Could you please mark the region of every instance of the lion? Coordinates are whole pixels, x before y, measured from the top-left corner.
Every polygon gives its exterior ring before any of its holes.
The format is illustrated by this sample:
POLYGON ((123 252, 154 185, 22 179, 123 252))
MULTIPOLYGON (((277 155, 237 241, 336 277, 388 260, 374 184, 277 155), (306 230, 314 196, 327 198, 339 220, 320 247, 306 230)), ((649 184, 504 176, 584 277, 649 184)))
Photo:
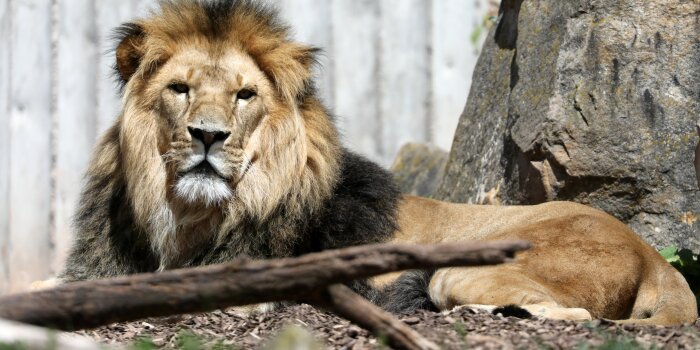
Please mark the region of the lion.
POLYGON ((119 27, 115 71, 122 85, 123 107, 119 117, 98 143, 91 160, 75 220, 76 235, 60 281, 66 282, 226 262, 241 256, 261 258, 285 257, 329 249, 380 242, 434 243, 520 239, 531 241, 533 248, 519 255, 514 262, 497 266, 413 271, 384 275, 355 285, 356 289, 390 311, 405 311, 420 307, 447 309, 468 304, 491 308, 516 305, 523 311, 550 318, 575 319, 604 318, 632 322, 675 326, 697 319, 696 300, 682 276, 628 227, 608 214, 580 204, 556 202, 532 206, 499 206, 456 204, 400 194, 389 172, 343 147, 331 115, 317 95, 312 78, 318 49, 294 42, 275 9, 250 0, 164 1, 147 17, 119 27))

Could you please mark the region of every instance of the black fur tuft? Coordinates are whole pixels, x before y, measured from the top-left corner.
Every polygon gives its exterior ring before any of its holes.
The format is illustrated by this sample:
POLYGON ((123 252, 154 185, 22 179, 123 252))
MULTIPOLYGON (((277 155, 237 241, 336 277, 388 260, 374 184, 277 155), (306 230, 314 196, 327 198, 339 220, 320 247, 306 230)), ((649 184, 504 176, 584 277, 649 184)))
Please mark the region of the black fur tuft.
POLYGON ((331 200, 329 200, 321 215, 312 223, 309 237, 312 251, 318 251, 358 245, 383 242, 389 239, 398 228, 396 217, 400 192, 390 173, 374 163, 347 150, 343 152, 340 178, 331 200))
MULTIPOLYGON (((311 222, 309 233, 304 236, 306 241, 297 247, 297 254, 341 248, 350 246, 386 242, 398 228, 396 220, 400 192, 390 173, 371 161, 344 149, 342 156, 340 177, 333 194, 320 215, 311 222)), ((369 300, 381 306, 386 301, 387 306, 395 307, 394 303, 388 303, 394 295, 384 297, 384 292, 373 289, 365 279, 348 284, 352 289, 369 300)))
POLYGON ((199 4, 205 12, 209 22, 206 29, 209 37, 218 38, 228 30, 229 20, 231 16, 237 13, 252 13, 265 27, 274 28, 280 31, 288 31, 288 26, 281 21, 278 9, 262 1, 246 0, 212 0, 208 1, 199 1, 199 4))
POLYGON ((377 293, 374 302, 381 307, 386 310, 393 313, 409 313, 418 310, 422 310, 439 311, 430 298, 428 290, 430 280, 434 273, 433 269, 429 271, 423 270, 406 271, 393 283, 377 293))
POLYGON ((523 319, 527 319, 532 318, 532 314, 528 311, 516 305, 512 304, 498 307, 491 312, 495 315, 500 314, 505 317, 514 317, 523 319))

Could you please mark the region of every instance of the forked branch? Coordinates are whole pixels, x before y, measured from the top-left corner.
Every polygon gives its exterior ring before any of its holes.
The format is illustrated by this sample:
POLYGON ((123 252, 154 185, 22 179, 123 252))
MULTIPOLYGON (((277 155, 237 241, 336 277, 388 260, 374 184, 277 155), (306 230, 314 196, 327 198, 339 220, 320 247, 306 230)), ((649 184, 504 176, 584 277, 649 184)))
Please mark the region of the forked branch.
MULTIPOLYGON (((0 297, 0 318, 63 330, 74 330, 97 327, 115 322, 130 321, 150 317, 208 311, 228 307, 267 302, 308 300, 309 296, 328 291, 333 295, 345 295, 336 287, 325 289, 332 285, 391 272, 409 269, 427 269, 454 266, 469 266, 499 264, 507 261, 517 252, 529 248, 529 243, 521 241, 442 244, 431 246, 397 244, 384 244, 361 246, 310 254, 294 258, 266 260, 249 260, 241 259, 225 264, 126 276, 117 278, 71 283, 52 289, 0 297)), ((351 313, 340 305, 335 309, 358 324, 368 324, 354 317, 368 315, 351 313)))

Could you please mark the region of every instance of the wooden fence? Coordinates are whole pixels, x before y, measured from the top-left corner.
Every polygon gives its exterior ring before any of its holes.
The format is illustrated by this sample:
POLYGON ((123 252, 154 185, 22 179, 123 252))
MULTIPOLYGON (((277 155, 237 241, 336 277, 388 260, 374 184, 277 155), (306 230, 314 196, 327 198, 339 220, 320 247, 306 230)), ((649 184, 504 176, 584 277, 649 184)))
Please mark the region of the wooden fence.
MULTIPOLYGON (((60 270, 71 242, 71 220, 79 194, 82 176, 96 137, 112 123, 119 111, 120 101, 110 76, 112 57, 107 54, 112 28, 145 12, 155 1, 119 0, 3 0, 0 4, 0 293, 25 289, 32 281, 49 277, 60 270)), ((491 0, 268 0, 278 3, 284 16, 295 29, 296 39, 324 48, 323 68, 318 72, 319 86, 327 103, 338 117, 345 143, 350 147, 385 165, 389 165, 400 145, 409 141, 431 142, 448 149, 451 143, 453 132, 466 99, 472 70, 476 61, 483 23, 497 5, 491 0)))

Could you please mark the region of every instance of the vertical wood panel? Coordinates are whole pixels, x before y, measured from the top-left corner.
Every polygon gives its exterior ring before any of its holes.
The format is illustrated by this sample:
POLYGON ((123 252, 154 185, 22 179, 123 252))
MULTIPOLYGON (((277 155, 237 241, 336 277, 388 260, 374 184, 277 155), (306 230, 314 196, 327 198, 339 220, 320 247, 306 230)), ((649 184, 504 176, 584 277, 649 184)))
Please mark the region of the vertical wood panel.
POLYGON ((50 243, 51 163, 51 85, 52 81, 51 38, 51 25, 52 17, 50 0, 15 0, 12 23, 13 40, 11 46, 11 61, 13 65, 11 75, 11 93, 13 99, 10 114, 11 127, 10 172, 10 198, 11 204, 9 266, 11 290, 21 290, 27 288, 32 281, 48 277, 51 252, 50 243))
POLYGON ((0 3, 0 295, 8 290, 8 266, 9 240, 10 203, 9 192, 10 156, 10 131, 9 117, 11 96, 10 93, 10 83, 11 65, 10 60, 11 44, 11 2, 8 0, 0 3))
POLYGON ((56 100, 54 130, 54 148, 55 160, 54 167, 53 246, 54 252, 52 264, 53 272, 59 272, 63 265, 72 240, 72 219, 79 197, 83 176, 96 135, 97 77, 97 37, 95 21, 95 9, 93 0, 58 0, 57 33, 56 79, 55 92, 56 100))
POLYGON ((280 9, 283 17, 292 28, 294 33, 294 38, 298 41, 318 47, 324 50, 325 53, 319 57, 319 66, 316 71, 318 88, 321 96, 330 108, 334 105, 332 90, 332 74, 333 68, 329 53, 332 52, 332 38, 331 1, 307 0, 279 0, 280 9))
POLYGON ((428 118, 430 98, 429 61, 430 0, 381 0, 381 27, 380 32, 381 44, 380 75, 381 93, 380 116, 382 123, 381 129, 382 163, 387 166, 392 162, 400 145, 412 141, 428 141, 429 136, 428 125, 428 118))
POLYGON ((471 81, 471 76, 478 57, 477 49, 471 41, 471 37, 480 25, 486 10, 487 0, 441 0, 433 2, 433 26, 431 42, 433 43, 432 63, 431 141, 445 150, 450 150, 458 120, 465 105, 471 81))
POLYGON ((379 58, 379 3, 374 0, 333 0, 333 39, 334 45, 332 53, 334 61, 333 69, 335 112, 338 118, 338 125, 344 136, 344 143, 354 150, 358 151, 372 159, 380 159, 380 149, 379 90, 378 80, 379 58))

